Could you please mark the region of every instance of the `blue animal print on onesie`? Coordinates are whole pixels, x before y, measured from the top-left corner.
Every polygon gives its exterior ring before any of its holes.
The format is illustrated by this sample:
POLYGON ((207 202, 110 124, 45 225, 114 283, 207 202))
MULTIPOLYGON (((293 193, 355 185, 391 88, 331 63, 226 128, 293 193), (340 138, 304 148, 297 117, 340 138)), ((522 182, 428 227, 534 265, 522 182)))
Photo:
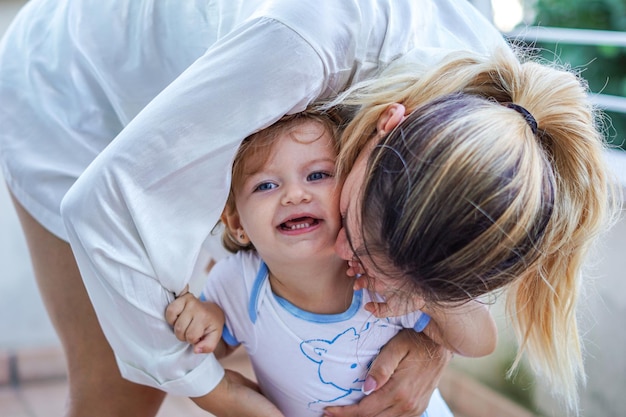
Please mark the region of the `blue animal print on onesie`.
POLYGON ((309 403, 307 408, 317 410, 340 399, 344 399, 352 394, 361 394, 363 384, 369 367, 373 358, 368 355, 364 358, 358 355, 359 341, 363 333, 370 329, 372 323, 368 322, 360 333, 352 326, 331 340, 317 339, 304 340, 300 345, 300 349, 306 357, 317 365, 317 372, 320 382, 337 388, 337 396, 332 398, 318 399, 309 403), (346 352, 354 352, 354 354, 346 356, 346 352))

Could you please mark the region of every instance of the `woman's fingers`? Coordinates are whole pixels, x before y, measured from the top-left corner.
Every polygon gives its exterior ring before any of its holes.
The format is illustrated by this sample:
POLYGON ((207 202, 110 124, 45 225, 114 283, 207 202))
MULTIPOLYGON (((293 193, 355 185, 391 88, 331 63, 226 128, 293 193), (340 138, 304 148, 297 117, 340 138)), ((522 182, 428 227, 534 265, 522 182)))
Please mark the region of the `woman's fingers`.
POLYGON ((393 416, 406 417, 420 416, 424 412, 444 370, 451 357, 450 352, 432 341, 425 336, 412 330, 403 330, 385 345, 371 367, 363 391, 374 391, 362 399, 359 404, 342 407, 327 407, 327 414, 336 417, 368 417, 372 416, 389 417, 393 416))

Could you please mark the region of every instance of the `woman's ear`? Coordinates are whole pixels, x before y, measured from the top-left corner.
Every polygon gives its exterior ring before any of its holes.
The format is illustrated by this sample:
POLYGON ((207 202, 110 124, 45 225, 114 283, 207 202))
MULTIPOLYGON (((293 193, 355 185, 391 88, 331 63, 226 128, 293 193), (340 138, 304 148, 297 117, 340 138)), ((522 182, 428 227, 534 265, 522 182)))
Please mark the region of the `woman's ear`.
POLYGON ((378 120, 377 125, 377 131, 381 136, 386 134, 390 132, 406 118, 405 114, 406 110, 405 106, 399 103, 391 103, 385 110, 381 115, 378 120))
POLYGON ((232 212, 223 212, 220 219, 227 229, 232 239, 240 245, 245 247, 251 243, 250 240, 241 224, 239 216, 236 210, 232 212))

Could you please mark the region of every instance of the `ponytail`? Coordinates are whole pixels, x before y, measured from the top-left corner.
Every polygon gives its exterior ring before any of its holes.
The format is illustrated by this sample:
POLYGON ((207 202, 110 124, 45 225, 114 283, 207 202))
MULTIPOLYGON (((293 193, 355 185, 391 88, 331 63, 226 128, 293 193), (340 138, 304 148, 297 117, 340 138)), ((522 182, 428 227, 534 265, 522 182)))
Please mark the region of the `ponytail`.
POLYGON ((550 161, 556 183, 556 190, 553 211, 540 247, 541 255, 536 266, 514 283, 510 290, 508 301, 508 313, 517 319, 513 321, 521 346, 513 367, 518 365, 523 352, 526 351, 534 370, 547 378, 549 385, 562 395, 571 409, 577 409, 577 385, 585 381, 581 349, 577 325, 576 308, 581 282, 581 271, 585 256, 593 239, 599 234, 611 213, 610 185, 603 158, 604 144, 597 122, 596 115, 587 97, 586 84, 573 74, 533 62, 528 62, 520 65, 519 77, 510 82, 512 101, 526 107, 537 121, 538 129, 537 140, 550 161))

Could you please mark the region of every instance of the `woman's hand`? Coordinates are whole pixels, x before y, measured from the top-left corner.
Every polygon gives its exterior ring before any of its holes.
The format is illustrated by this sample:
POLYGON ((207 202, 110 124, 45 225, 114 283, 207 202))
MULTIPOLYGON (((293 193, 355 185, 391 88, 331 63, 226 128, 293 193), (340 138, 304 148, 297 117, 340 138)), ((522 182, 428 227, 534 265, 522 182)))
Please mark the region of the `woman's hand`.
POLYGON ((202 397, 191 398, 198 406, 218 417, 284 417, 277 407, 259 392, 258 386, 238 373, 230 370, 225 370, 225 376, 215 388, 209 393, 202 397))
POLYGON ((357 404, 343 407, 329 407, 325 409, 325 416, 342 417, 368 417, 372 416, 385 417, 413 417, 422 415, 428 404, 431 396, 438 384, 444 370, 452 355, 450 351, 435 343, 422 334, 408 329, 402 331, 391 340, 383 348, 371 367, 363 387, 364 392, 372 392, 357 404))

